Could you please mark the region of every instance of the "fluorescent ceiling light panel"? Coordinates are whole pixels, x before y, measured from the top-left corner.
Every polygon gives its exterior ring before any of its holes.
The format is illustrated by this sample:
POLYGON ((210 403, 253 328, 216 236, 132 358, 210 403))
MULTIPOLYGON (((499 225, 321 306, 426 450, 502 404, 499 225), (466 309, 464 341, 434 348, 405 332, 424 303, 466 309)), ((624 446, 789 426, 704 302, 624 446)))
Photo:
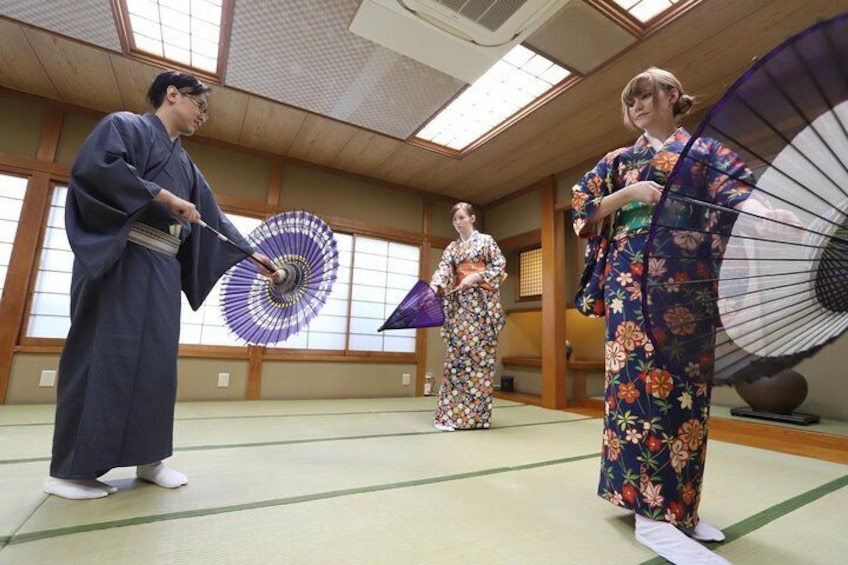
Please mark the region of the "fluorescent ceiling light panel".
POLYGON ((222 0, 126 0, 133 40, 136 48, 149 54, 209 73, 216 73, 218 69, 218 57, 222 19, 222 0))
POLYGON ((414 137, 455 150, 460 151, 485 135, 518 111, 526 107, 567 78, 572 73, 559 65, 521 45, 517 45, 505 55, 456 99, 424 126, 414 137))
POLYGON ((680 0, 614 0, 615 3, 644 24, 670 8, 680 0))

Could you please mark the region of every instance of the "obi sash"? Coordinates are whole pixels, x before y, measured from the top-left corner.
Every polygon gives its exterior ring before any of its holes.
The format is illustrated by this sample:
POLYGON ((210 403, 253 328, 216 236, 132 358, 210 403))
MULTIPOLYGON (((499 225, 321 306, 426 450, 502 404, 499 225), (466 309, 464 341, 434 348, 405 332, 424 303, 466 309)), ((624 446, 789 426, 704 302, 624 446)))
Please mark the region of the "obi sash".
POLYGON ((128 236, 128 241, 155 251, 168 255, 175 258, 180 248, 180 238, 140 222, 136 222, 131 226, 128 236))
MULTIPOLYGON (((475 273, 481 273, 486 270, 486 266, 484 262, 480 262, 466 261, 457 265, 456 270, 456 282, 457 286, 467 277, 475 273)), ((492 286, 481 279, 481 281, 477 286, 491 292, 497 290, 492 286)))

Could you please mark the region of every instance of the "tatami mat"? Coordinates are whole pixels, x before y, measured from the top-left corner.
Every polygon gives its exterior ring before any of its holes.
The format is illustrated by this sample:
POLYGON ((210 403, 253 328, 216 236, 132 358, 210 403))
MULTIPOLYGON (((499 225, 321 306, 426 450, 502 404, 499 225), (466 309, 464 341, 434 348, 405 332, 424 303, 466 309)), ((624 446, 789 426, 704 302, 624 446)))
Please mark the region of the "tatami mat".
MULTIPOLYGON (((44 495, 40 489, 47 472, 52 414, 51 407, 0 407, 0 547, 0 564, 85 563, 247 564, 251 563, 322 564, 538 564, 559 563, 624 565, 663 562, 632 539, 632 517, 595 497, 601 424, 597 419, 498 400, 491 431, 438 433, 430 426, 434 398, 398 399, 265 402, 190 403, 178 405, 173 466, 189 474, 190 484, 173 492, 134 480, 131 468, 114 470, 103 478, 121 489, 103 500, 75 502, 44 495)), ((710 445, 702 515, 728 533, 729 541, 716 550, 736 564, 797 563, 828 565, 841 562, 848 551, 848 538, 814 531, 813 521, 830 524, 832 534, 844 518, 848 480, 847 466, 714 441, 710 445), (793 529, 818 545, 808 552, 787 539, 793 529)))

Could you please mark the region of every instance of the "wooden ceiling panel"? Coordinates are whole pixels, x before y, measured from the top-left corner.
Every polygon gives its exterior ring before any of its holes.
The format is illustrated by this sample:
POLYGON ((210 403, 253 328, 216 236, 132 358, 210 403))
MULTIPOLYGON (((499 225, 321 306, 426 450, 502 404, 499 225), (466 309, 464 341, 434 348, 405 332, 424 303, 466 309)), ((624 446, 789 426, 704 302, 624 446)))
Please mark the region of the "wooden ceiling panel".
POLYGON ((107 112, 123 109, 120 92, 110 60, 110 52, 100 49, 95 49, 81 43, 53 35, 26 28, 24 34, 38 57, 40 63, 49 75, 62 101, 92 109, 107 112))
POLYGON ((417 184, 426 190, 438 190, 443 186, 450 182, 455 189, 464 190, 457 185, 468 184, 453 182, 463 174, 474 169, 463 162, 467 157, 461 160, 454 159, 446 160, 437 167, 435 167, 421 171, 417 176, 417 184))
POLYGON ((365 130, 358 130, 330 163, 332 167, 361 174, 373 175, 374 170, 382 163, 389 158, 404 145, 403 141, 365 130))
POLYGON ((26 37, 20 24, 0 18, 0 75, 0 84, 11 89, 38 95, 53 99, 59 98, 59 94, 26 37))
POLYGON ((289 151, 288 156, 322 165, 328 165, 357 132, 356 127, 312 114, 309 114, 303 123, 289 151))
POLYGON ((122 101, 122 108, 133 112, 140 113, 150 111, 150 107, 146 100, 147 91, 155 76, 163 71, 161 69, 114 54, 110 56, 113 69, 122 101))
MULTIPOLYGON (((379 165, 375 173, 378 177, 391 182, 415 187, 419 186, 419 178, 428 171, 447 165, 453 158, 415 146, 406 144, 379 165)), ((450 194, 450 190, 443 193, 450 194)))
POLYGON ((286 155, 308 114, 304 111, 270 101, 264 98, 251 97, 247 106, 240 132, 239 143, 245 146, 265 150, 275 154, 286 155))
POLYGON ((238 145, 250 96, 243 92, 221 87, 213 87, 208 98, 209 118, 201 131, 203 136, 210 137, 238 145))

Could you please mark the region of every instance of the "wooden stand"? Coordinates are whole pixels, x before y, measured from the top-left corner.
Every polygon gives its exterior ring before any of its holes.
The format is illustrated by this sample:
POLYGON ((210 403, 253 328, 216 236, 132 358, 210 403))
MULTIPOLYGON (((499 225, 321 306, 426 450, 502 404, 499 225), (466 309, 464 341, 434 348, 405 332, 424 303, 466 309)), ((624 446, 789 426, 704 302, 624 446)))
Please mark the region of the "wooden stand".
POLYGON ((755 410, 748 406, 743 407, 733 408, 730 411, 731 415, 776 421, 801 425, 809 425, 820 421, 820 416, 813 414, 794 412, 787 414, 755 410))

